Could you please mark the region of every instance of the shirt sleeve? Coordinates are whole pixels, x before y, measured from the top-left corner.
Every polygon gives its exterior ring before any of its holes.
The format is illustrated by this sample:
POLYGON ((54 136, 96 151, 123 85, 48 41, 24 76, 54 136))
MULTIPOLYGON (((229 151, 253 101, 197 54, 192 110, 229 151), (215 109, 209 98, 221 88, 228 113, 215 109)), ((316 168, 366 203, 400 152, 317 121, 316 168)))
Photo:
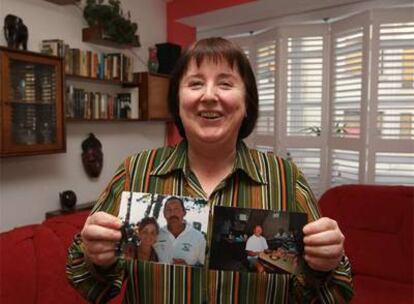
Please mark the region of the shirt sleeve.
MULTIPOLYGON (((304 270, 303 274, 293 277, 294 288, 290 289, 296 294, 292 295, 297 303, 347 303, 351 301, 353 294, 353 290, 351 270, 351 265, 345 254, 337 268, 330 272, 323 272, 312 270, 304 261, 304 270)), ((321 217, 317 205, 317 201, 302 172, 293 165, 296 172, 296 183, 295 188, 296 204, 300 212, 304 212, 308 214, 309 223, 321 217)))
MULTIPOLYGON (((69 248, 66 267, 66 271, 69 282, 77 289, 84 298, 93 303, 106 303, 120 292, 124 275, 124 261, 120 259, 111 267, 103 269, 91 263, 84 254, 83 245, 80 235, 76 235, 72 244, 69 248)), ((121 194, 124 189, 126 172, 124 162, 117 170, 112 180, 100 196, 91 213, 92 214, 99 211, 103 211, 115 215, 118 213, 121 194)))
POLYGON ((250 251, 254 251, 252 243, 252 241, 251 237, 249 237, 246 243, 246 247, 245 250, 250 251))
POLYGON ((263 236, 262 239, 263 246, 262 244, 263 250, 267 250, 268 249, 268 245, 266 240, 263 236))

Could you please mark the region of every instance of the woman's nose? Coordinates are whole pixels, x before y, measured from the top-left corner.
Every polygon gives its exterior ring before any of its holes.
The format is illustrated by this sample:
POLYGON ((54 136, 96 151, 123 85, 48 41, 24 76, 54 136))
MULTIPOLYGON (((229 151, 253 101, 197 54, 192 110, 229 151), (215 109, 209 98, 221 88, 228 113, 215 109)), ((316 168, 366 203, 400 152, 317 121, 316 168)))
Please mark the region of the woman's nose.
POLYGON ((202 100, 209 101, 213 100, 217 100, 217 93, 216 86, 213 84, 207 84, 205 87, 202 98, 202 100))

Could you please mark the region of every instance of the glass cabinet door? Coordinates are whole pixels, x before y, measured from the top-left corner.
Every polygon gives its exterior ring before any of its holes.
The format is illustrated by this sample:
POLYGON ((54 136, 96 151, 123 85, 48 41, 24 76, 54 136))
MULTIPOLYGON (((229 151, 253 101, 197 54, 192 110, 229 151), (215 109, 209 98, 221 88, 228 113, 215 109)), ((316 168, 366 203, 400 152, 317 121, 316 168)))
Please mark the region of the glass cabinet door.
POLYGON ((62 73, 61 60, 55 57, 45 56, 36 53, 12 52, 3 52, 2 57, 2 121, 2 145, 2 155, 51 153, 64 151, 62 104, 62 73))

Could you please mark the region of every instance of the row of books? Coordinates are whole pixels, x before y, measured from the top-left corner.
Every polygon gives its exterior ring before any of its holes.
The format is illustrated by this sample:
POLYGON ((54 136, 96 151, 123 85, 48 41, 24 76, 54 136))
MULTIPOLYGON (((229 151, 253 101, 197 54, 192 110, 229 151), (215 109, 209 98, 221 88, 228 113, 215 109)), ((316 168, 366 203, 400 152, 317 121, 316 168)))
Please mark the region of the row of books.
POLYGON ((133 82, 133 62, 132 58, 121 53, 98 53, 86 50, 82 50, 77 48, 70 48, 68 44, 65 44, 63 40, 57 39, 53 39, 49 40, 43 40, 41 43, 41 52, 47 54, 61 57, 65 59, 65 74, 87 77, 98 79, 113 80, 118 80, 122 82, 133 82))
POLYGON ((97 92, 89 92, 83 89, 72 86, 66 86, 65 112, 66 118, 81 119, 131 119, 131 94, 129 93, 120 93, 115 96, 115 95, 97 92))

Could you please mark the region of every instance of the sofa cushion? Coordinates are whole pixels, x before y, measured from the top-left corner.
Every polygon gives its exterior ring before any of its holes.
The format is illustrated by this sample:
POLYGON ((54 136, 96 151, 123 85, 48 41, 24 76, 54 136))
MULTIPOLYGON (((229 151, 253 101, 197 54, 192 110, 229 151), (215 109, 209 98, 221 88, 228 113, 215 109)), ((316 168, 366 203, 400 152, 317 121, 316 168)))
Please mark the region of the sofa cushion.
POLYGON ((32 225, 19 228, 0 234, 0 291, 0 303, 35 303, 36 295, 36 262, 35 249, 33 239, 37 225, 32 225))
POLYGON ((398 282, 404 284, 413 284, 413 231, 414 187, 392 186, 352 185, 347 185, 330 189, 320 198, 319 205, 323 215, 337 220, 346 238, 345 245, 346 254, 350 258, 354 274, 367 276, 385 280, 398 282))
POLYGON ((398 283, 398 282, 379 279, 378 278, 360 275, 355 275, 353 279, 354 281, 354 289, 355 297, 352 302, 352 304, 364 304, 368 303, 383 304, 405 304, 413 302, 413 285, 411 284, 398 283))

